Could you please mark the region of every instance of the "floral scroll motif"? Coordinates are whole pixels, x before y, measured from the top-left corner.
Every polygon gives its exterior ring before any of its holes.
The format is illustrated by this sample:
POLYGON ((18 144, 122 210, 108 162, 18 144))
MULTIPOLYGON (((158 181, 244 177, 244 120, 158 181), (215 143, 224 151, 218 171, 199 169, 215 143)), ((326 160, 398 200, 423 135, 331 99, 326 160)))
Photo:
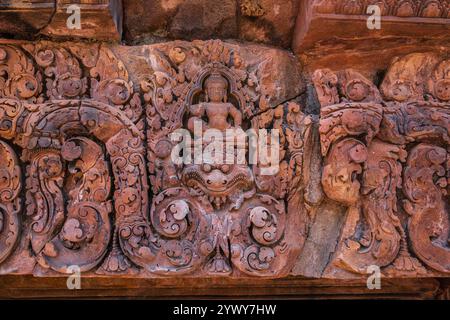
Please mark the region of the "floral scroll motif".
POLYGON ((17 157, 14 151, 9 145, 2 141, 0 141, 0 263, 7 259, 13 250, 19 238, 20 228, 20 217, 22 205, 19 194, 22 186, 21 177, 21 171, 17 157))
POLYGON ((164 44, 145 48, 142 57, 151 71, 139 78, 141 88, 136 88, 123 62, 117 58, 115 49, 107 45, 41 42, 5 45, 0 47, 0 137, 16 145, 26 170, 24 212, 21 211, 21 191, 20 165, 9 145, 1 141, 2 168, 0 237, 1 263, 11 255, 19 239, 21 221, 27 238, 20 243, 20 249, 34 259, 33 272, 39 275, 70 272, 70 266, 77 265, 84 272, 111 275, 169 276, 174 275, 205 276, 244 275, 248 276, 279 277, 287 274, 301 249, 307 230, 303 199, 303 148, 311 133, 312 119, 302 112, 300 104, 293 102, 278 104, 286 98, 269 94, 273 75, 270 55, 241 55, 239 46, 216 41, 164 44), (278 173, 271 177, 261 174, 264 168, 250 164, 175 164, 170 158, 174 143, 169 136, 177 129, 191 130, 195 119, 202 121, 205 127, 223 131, 228 128, 252 129, 276 129, 280 131, 278 173))
MULTIPOLYGON (((262 84, 266 61, 248 61, 237 46, 231 46, 220 41, 185 43, 179 46, 162 46, 154 52, 151 61, 155 74, 141 82, 147 107, 149 163, 151 185, 156 196, 152 208, 150 229, 141 224, 126 233, 129 239, 136 233, 135 242, 149 246, 140 248, 137 254, 147 257, 146 262, 141 264, 151 271, 156 269, 165 274, 176 273, 204 274, 212 276, 245 274, 256 276, 276 277, 287 274, 295 256, 299 254, 306 231, 297 236, 295 228, 306 228, 306 212, 301 193, 296 183, 291 183, 290 176, 294 175, 298 180, 302 176, 303 140, 312 121, 302 114, 300 105, 293 103, 270 107, 270 98, 265 94, 262 84), (195 121, 199 121, 203 127, 225 133, 226 129, 277 129, 280 133, 280 157, 278 173, 272 176, 261 175, 262 167, 248 163, 172 164, 169 154, 175 144, 167 138, 178 129, 184 129, 193 134, 195 121), (289 193, 294 198, 289 207, 284 201, 289 193), (301 211, 292 214, 293 207, 301 211), (286 118, 289 124, 285 128, 286 118)), ((240 146, 245 153, 247 146, 240 146)))
MULTIPOLYGON (((315 83, 322 105, 320 127, 322 150, 325 160, 322 176, 322 185, 327 196, 347 207, 347 216, 337 248, 332 260, 325 271, 326 276, 348 276, 352 274, 364 274, 372 264, 381 267, 387 276, 414 276, 449 272, 448 243, 449 237, 448 218, 448 161, 450 110, 447 94, 449 89, 449 62, 438 55, 418 53, 394 61, 380 86, 382 94, 376 93, 365 103, 354 101, 342 90, 350 78, 361 78, 352 69, 334 74, 330 70, 316 71, 315 83), (328 74, 327 79, 335 79, 322 84, 323 74, 328 74), (328 97, 331 92, 335 96, 332 100, 328 97)), ((369 91, 378 90, 365 79, 364 84, 369 83, 369 91)))
MULTIPOLYGON (((381 267, 383 275, 391 277, 444 276, 450 272, 448 215, 450 119, 450 67, 448 57, 430 53, 416 53, 394 60, 379 87, 355 70, 317 70, 311 77, 320 106, 320 115, 305 107, 314 97, 302 95, 302 88, 289 93, 276 73, 275 54, 264 54, 259 46, 247 46, 212 40, 204 41, 163 43, 139 48, 139 69, 123 57, 128 48, 104 44, 35 42, 0 44, 0 272, 45 275, 67 273, 73 264, 90 275, 157 277, 281 277, 289 275, 311 233, 323 200, 345 212, 342 226, 323 276, 338 278, 361 277, 372 264, 381 267), (225 137, 228 130, 246 132, 261 140, 258 148, 280 155, 274 163, 252 162, 250 150, 254 143, 249 140, 216 153, 223 160, 229 157, 234 161, 173 162, 172 152, 179 142, 172 135, 180 130, 185 133, 188 150, 212 148, 213 142, 197 134, 207 134, 208 128, 225 137), (277 143, 272 145, 267 130, 277 132, 277 143), (17 260, 27 258, 26 267, 17 260), (272 164, 277 169, 265 174, 272 164)), ((403 17, 412 2, 414 11, 431 18, 438 7, 432 2, 402 1, 396 12, 403 17)), ((338 10, 355 15, 368 1, 347 1, 338 10)), ((327 7, 332 8, 334 1, 322 1, 327 7)))

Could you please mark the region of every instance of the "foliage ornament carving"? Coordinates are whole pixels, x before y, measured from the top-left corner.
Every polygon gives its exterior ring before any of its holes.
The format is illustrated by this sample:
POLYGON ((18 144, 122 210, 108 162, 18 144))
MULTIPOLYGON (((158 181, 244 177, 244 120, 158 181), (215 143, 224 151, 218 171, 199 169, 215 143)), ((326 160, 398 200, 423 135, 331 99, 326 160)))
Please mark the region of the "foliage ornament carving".
POLYGON ((367 14, 367 8, 372 5, 378 5, 380 8, 383 16, 394 16, 404 18, 412 17, 431 18, 448 18, 450 13, 450 3, 446 0, 346 0, 342 1, 332 0, 316 0, 314 4, 315 10, 320 13, 327 14, 361 15, 367 14))
MULTIPOLYGON (((11 264, 14 250, 27 252, 35 259, 32 266, 17 266, 15 273, 30 273, 48 275, 71 272, 70 267, 76 265, 84 272, 106 275, 171 276, 249 276, 278 277, 287 275, 300 252, 307 229, 307 213, 301 190, 303 150, 312 122, 297 102, 277 104, 278 96, 271 96, 266 83, 270 73, 270 55, 252 59, 240 55, 239 46, 213 41, 165 45, 145 53, 152 72, 143 76, 139 88, 131 81, 125 66, 109 46, 69 43, 42 42, 0 46, 2 73, 0 85, 0 146, 1 165, 0 204, 0 263, 11 264), (177 129, 192 130, 193 120, 200 120, 205 127, 224 132, 228 129, 253 129, 277 128, 280 132, 278 172, 269 178, 261 174, 262 168, 249 163, 176 164, 169 158, 175 143, 168 137, 177 129), (26 170, 26 179, 21 178, 21 162, 26 170), (19 162, 16 152, 21 152, 19 162)), ((248 154, 248 144, 240 148, 248 154)), ((12 269, 5 267, 2 273, 12 269)))
MULTIPOLYGON (((155 73, 141 83, 146 105, 149 128, 147 136, 150 164, 150 179, 154 195, 150 219, 150 227, 145 227, 142 223, 133 227, 143 230, 132 241, 150 245, 137 247, 134 251, 141 265, 159 274, 184 273, 212 276, 229 275, 240 275, 275 277, 287 275, 301 249, 306 233, 306 213, 301 191, 295 192, 297 186, 289 184, 291 177, 301 177, 303 139, 312 121, 302 113, 300 105, 294 102, 271 106, 271 99, 264 91, 263 75, 269 62, 262 59, 253 62, 240 52, 239 47, 226 45, 219 41, 182 43, 178 46, 163 46, 152 59, 152 67, 155 73), (178 129, 183 128, 188 132, 193 149, 196 142, 195 122, 201 123, 203 130, 212 129, 225 137, 227 130, 239 130, 275 128, 280 131, 278 174, 270 176, 261 175, 261 169, 258 165, 238 162, 187 163, 175 165, 171 162, 170 153, 175 144, 167 138, 178 129), (295 193, 291 204, 285 203, 288 193, 295 193)), ((248 156, 248 145, 243 144, 231 151, 233 160, 237 160, 237 154, 240 149, 248 156)), ((202 141, 201 146, 208 148, 208 141, 202 141)), ((228 151, 223 150, 223 160, 228 151)))
POLYGON ((357 99, 349 99, 343 90, 348 82, 348 77, 361 81, 362 76, 351 69, 336 73, 329 70, 317 70, 314 77, 319 99, 322 104, 320 126, 322 153, 325 159, 322 175, 322 185, 326 195, 347 208, 346 218, 336 251, 323 275, 330 277, 348 277, 367 273, 368 267, 374 265, 380 267, 386 276, 415 276, 448 274, 450 259, 449 253, 448 204, 450 108, 447 95, 449 88, 449 62, 444 58, 431 54, 411 54, 394 61, 380 86, 382 98, 377 88, 366 79, 361 82, 369 85, 357 99), (359 103, 358 99, 372 95, 367 103, 359 103))
MULTIPOLYGON (((301 87, 291 92, 274 71, 282 59, 255 46, 244 46, 213 40, 166 43, 139 48, 139 71, 125 63, 124 54, 128 49, 105 45, 49 42, 23 43, 9 42, 0 46, 0 273, 32 274, 43 276, 65 274, 74 264, 89 275, 153 277, 283 277, 290 273, 308 237, 323 195, 347 210, 336 248, 322 276, 337 278, 361 277, 372 264, 381 267, 384 275, 390 277, 442 276, 450 273, 448 197, 449 187, 450 64, 447 58, 431 53, 413 54, 394 60, 379 87, 355 70, 318 70, 311 76, 320 105, 320 115, 308 114, 304 98, 301 87), (278 154, 273 174, 265 174, 272 163, 252 162, 251 139, 216 152, 214 157, 198 161, 174 162, 172 155, 180 141, 172 138, 180 130, 185 133, 188 154, 214 147, 213 140, 205 137, 209 131, 228 139, 227 132, 250 132, 257 140, 261 149, 278 154), (270 144, 272 138, 265 130, 277 131, 277 144, 270 144)), ((300 72, 288 69, 288 80, 300 84, 300 72)))

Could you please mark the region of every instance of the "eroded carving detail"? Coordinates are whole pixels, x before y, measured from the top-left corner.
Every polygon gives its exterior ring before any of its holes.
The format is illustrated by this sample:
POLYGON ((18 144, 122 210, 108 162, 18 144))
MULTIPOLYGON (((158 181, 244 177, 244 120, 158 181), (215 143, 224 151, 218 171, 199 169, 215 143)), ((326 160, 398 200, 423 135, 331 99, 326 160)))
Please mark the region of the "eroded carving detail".
MULTIPOLYGON (((284 199, 289 192, 293 197, 298 183, 291 184, 290 173, 295 172, 295 176, 301 176, 303 138, 309 122, 302 116, 296 118, 295 114, 301 113, 299 104, 270 108, 270 98, 261 94, 260 75, 263 71, 263 62, 253 62, 250 66, 240 54, 238 48, 229 46, 219 41, 200 42, 184 47, 167 47, 157 53, 152 61, 155 75, 141 83, 147 103, 147 117, 149 124, 148 139, 152 188, 156 195, 151 216, 151 228, 141 227, 146 232, 139 238, 138 243, 149 243, 148 239, 156 238, 150 248, 142 247, 138 253, 147 258, 142 265, 154 272, 156 267, 162 274, 194 272, 210 275, 244 274, 274 277, 287 274, 292 258, 298 254, 303 242, 296 234, 295 228, 307 227, 301 225, 303 198, 299 195, 291 202, 297 213, 290 213, 284 199), (170 152, 175 144, 168 139, 169 134, 180 128, 188 129, 193 147, 198 142, 202 148, 210 148, 213 144, 206 139, 200 142, 195 132, 195 123, 203 125, 200 134, 211 128, 224 137, 227 130, 237 130, 275 128, 280 130, 280 160, 278 173, 272 176, 263 176, 259 165, 249 164, 245 156, 243 164, 236 161, 240 150, 248 154, 248 144, 238 145, 231 151, 232 163, 214 161, 201 164, 174 165, 170 160, 170 152), (287 113, 291 113, 288 130, 283 125, 287 113), (290 139, 288 144, 286 138, 286 132, 290 139)), ((228 150, 222 150, 219 158, 226 159, 228 150)))
MULTIPOLYGON (((93 271, 103 274, 127 274, 142 270, 154 274, 226 275, 244 273, 250 275, 276 277, 286 274, 300 249, 307 229, 303 212, 288 213, 303 207, 300 182, 302 176, 303 138, 308 135, 311 119, 303 115, 300 106, 294 102, 275 108, 262 85, 267 60, 245 62, 237 47, 215 41, 163 47, 149 54, 153 73, 141 83, 147 110, 148 164, 154 197, 148 217, 149 204, 141 101, 124 66, 107 46, 81 44, 68 46, 46 42, 3 47, 3 86, 0 104, 1 138, 10 139, 22 149, 22 160, 27 163, 26 196, 27 214, 23 218, 30 221, 30 245, 37 262, 36 273, 47 274, 51 270, 64 273, 70 265, 79 265, 82 271, 93 271), (192 130, 195 120, 201 121, 205 129, 214 129, 221 133, 228 129, 277 128, 281 133, 279 173, 267 180, 261 173, 262 168, 244 163, 215 163, 183 165, 174 164, 169 157, 174 144, 168 135, 180 127, 192 130), (288 194, 292 201, 287 206, 283 200, 288 194), (291 172, 295 175, 295 182, 289 179, 291 172), (296 227, 303 228, 298 238, 296 227), (46 85, 41 84, 41 71, 46 85)), ((247 152, 248 144, 233 150, 247 152)))
POLYGON ((322 185, 328 197, 348 207, 347 216, 336 253, 325 272, 325 276, 345 276, 341 270, 364 274, 370 265, 381 266, 387 276, 416 276, 439 272, 448 273, 449 260, 448 255, 448 224, 449 214, 446 204, 448 188, 448 159, 450 108, 447 101, 449 61, 432 54, 413 54, 394 61, 380 87, 386 102, 381 102, 379 94, 372 95, 367 103, 359 104, 353 101, 337 104, 340 100, 348 97, 342 90, 351 78, 361 78, 352 71, 345 71, 333 76, 331 71, 316 71, 317 75, 326 74, 336 81, 324 83, 319 81, 324 77, 316 77, 319 99, 322 105, 320 130, 322 149, 325 160, 322 176, 322 185), (334 99, 329 99, 326 92, 333 92, 334 99), (432 269, 426 270, 422 262, 432 269), (327 91, 322 90, 324 86, 329 87, 327 91), (346 79, 340 76, 346 74, 346 79))
MULTIPOLYGON (((367 266, 380 265, 385 276, 441 276, 449 273, 448 211, 450 119, 449 95, 450 61, 436 54, 412 54, 394 61, 379 88, 355 70, 317 70, 312 77, 321 107, 320 116, 305 114, 301 101, 275 102, 267 80, 271 58, 250 55, 240 47, 219 41, 197 41, 192 43, 178 42, 146 47, 141 51, 150 71, 138 78, 141 92, 134 85, 124 65, 108 45, 38 43, 0 46, 0 138, 10 141, 0 143, 0 264, 8 264, 22 232, 30 255, 35 263, 35 274, 65 273, 69 265, 79 265, 84 272, 112 275, 167 276, 240 276, 279 277, 287 275, 300 252, 323 195, 347 208, 346 218, 335 253, 324 272, 328 277, 352 277, 366 273, 367 266), (231 156, 232 162, 174 163, 170 155, 176 143, 170 136, 178 129, 184 129, 190 138, 189 147, 213 148, 213 142, 197 136, 195 122, 201 123, 204 134, 209 128, 222 135, 228 130, 253 130, 261 138, 260 129, 277 129, 279 134, 277 171, 271 175, 264 175, 267 164, 249 162, 249 142, 218 152, 219 159, 231 156), (323 155, 322 179, 310 174, 314 153, 323 155), (20 164, 13 151, 21 152, 22 167, 26 169, 25 199, 20 199, 21 181, 20 164), (21 202, 27 205, 21 215, 21 202)), ((342 11, 354 12, 353 0, 342 11)), ((267 153, 271 151, 270 138, 265 136, 267 153)))
POLYGON ((404 204, 404 208, 410 216, 408 226, 412 247, 414 251, 422 261, 432 268, 442 272, 450 273, 450 253, 449 242, 450 238, 449 219, 446 204, 448 205, 448 173, 449 155, 446 149, 428 144, 422 143, 414 147, 410 152, 404 174, 404 192, 407 198, 404 204))

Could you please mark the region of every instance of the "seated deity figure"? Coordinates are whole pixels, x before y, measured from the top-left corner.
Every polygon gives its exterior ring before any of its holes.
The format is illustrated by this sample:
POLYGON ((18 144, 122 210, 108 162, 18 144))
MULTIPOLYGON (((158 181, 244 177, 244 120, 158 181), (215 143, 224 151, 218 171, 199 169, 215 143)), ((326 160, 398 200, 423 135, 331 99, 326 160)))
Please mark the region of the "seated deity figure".
POLYGON ((191 116, 188 121, 188 129, 192 132, 194 132, 194 123, 201 120, 203 132, 209 129, 216 129, 222 131, 228 129, 241 127, 242 121, 242 113, 231 103, 227 102, 228 91, 228 82, 220 73, 214 72, 205 80, 205 87, 206 101, 190 106, 189 112, 191 116), (206 116, 207 122, 201 119, 206 116), (233 123, 229 122, 230 118, 232 119, 233 123))

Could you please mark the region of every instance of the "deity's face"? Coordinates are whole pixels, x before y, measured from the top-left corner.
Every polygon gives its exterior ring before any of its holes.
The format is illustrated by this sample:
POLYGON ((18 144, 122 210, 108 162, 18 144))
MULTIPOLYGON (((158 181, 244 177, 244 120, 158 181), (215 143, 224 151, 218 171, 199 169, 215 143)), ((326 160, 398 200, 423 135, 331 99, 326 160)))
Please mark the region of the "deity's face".
POLYGON ((219 103, 224 101, 224 99, 227 95, 227 83, 226 79, 221 76, 212 75, 207 81, 206 84, 206 92, 211 102, 219 103))

